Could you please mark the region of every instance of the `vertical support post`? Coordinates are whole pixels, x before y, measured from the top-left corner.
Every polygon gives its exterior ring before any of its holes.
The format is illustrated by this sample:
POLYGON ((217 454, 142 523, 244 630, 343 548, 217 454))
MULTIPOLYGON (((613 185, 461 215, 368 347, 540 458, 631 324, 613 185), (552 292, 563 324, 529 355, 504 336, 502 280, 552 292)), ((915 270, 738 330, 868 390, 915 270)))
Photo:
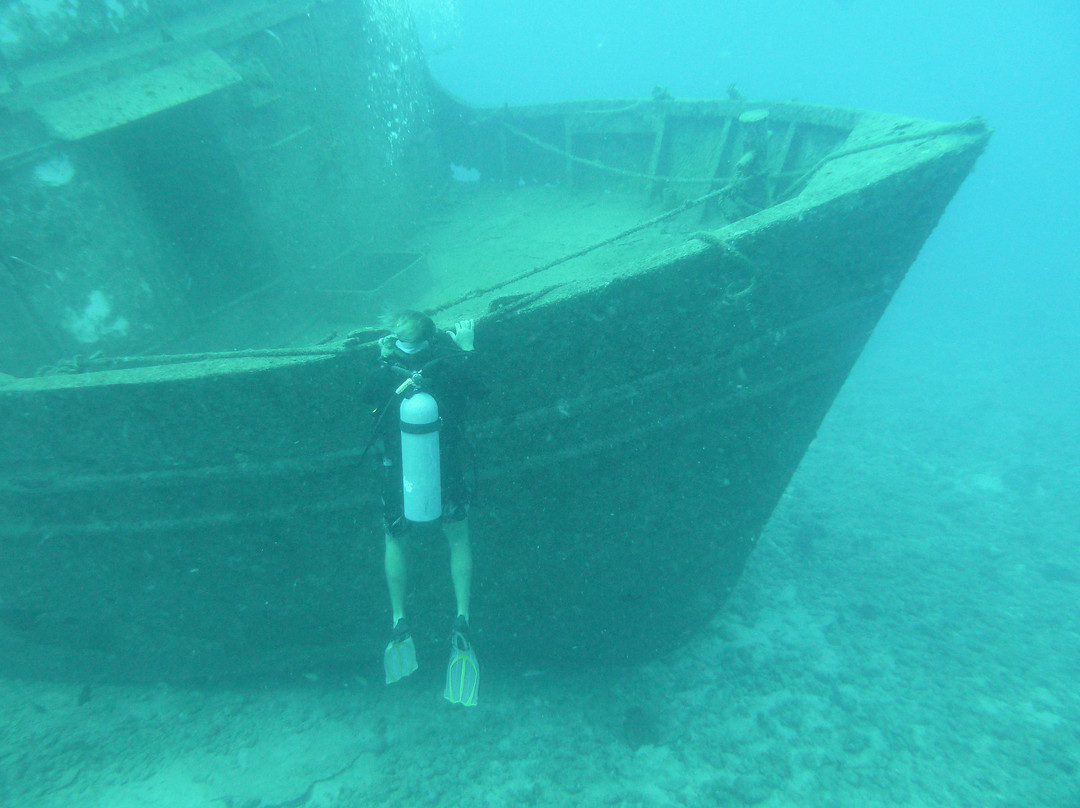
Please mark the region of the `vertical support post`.
POLYGON ((659 169, 667 123, 667 115, 662 115, 659 119, 647 173, 651 179, 649 193, 650 199, 655 199, 663 190, 664 183, 656 179, 659 169))
MULTIPOLYGON (((716 143, 712 161, 707 176, 710 180, 706 190, 710 192, 718 188, 721 180, 726 178, 719 175, 724 166, 724 157, 732 127, 732 118, 725 116, 722 128, 716 143)), ((716 209, 717 205, 715 200, 710 200, 701 207, 700 222, 706 223, 712 216, 716 209)))
POLYGON ((795 121, 789 121, 779 150, 775 155, 767 169, 768 177, 767 184, 768 200, 771 205, 775 199, 776 190, 781 179, 780 175, 783 171, 797 128, 795 121))
POLYGON ((768 123, 769 113, 767 109, 755 109, 742 113, 739 117, 742 139, 742 153, 736 164, 735 175, 746 180, 741 187, 741 197, 754 208, 760 209, 768 206, 770 193, 766 179, 769 162, 768 157, 768 123))
POLYGON ((505 126, 498 125, 498 140, 499 162, 501 175, 500 180, 503 187, 510 187, 509 169, 508 160, 508 133, 505 126))
POLYGON ((750 173, 759 173, 767 169, 768 163, 768 120, 769 112, 765 109, 756 109, 742 113, 739 117, 739 121, 743 128, 743 153, 739 164, 747 163, 750 173))
POLYGON ((574 176, 573 149, 573 122, 570 116, 568 115, 564 117, 564 151, 566 155, 564 172, 566 185, 569 190, 573 190, 574 176))

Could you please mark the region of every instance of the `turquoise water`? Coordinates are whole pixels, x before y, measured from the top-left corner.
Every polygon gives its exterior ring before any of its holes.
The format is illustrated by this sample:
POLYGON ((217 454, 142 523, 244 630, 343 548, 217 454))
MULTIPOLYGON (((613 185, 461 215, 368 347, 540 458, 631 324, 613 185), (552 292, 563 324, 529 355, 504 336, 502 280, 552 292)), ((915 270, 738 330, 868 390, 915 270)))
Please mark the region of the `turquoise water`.
POLYGON ((1080 12, 1073 3, 878 2, 718 3, 526 2, 415 2, 435 75, 457 94, 480 104, 649 94, 656 84, 681 97, 721 97, 733 81, 747 96, 873 108, 950 121, 983 114, 998 131, 905 281, 779 506, 727 607, 695 641, 669 657, 627 669, 485 677, 479 708, 469 712, 443 704, 437 664, 391 690, 362 679, 206 690, 13 680, 0 682, 0 806, 11 806, 468 806, 1080 806, 1080 443, 1080 204, 1080 90, 1080 12))

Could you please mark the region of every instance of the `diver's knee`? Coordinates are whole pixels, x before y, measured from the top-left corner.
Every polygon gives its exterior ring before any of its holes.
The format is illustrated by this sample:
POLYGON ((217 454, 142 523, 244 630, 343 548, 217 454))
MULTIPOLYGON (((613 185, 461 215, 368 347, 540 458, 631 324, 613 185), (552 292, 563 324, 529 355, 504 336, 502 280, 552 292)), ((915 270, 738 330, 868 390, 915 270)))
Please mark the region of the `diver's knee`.
POLYGON ((443 532, 448 542, 452 545, 468 544, 469 540, 468 519, 461 519, 453 521, 444 521, 443 526, 443 532))

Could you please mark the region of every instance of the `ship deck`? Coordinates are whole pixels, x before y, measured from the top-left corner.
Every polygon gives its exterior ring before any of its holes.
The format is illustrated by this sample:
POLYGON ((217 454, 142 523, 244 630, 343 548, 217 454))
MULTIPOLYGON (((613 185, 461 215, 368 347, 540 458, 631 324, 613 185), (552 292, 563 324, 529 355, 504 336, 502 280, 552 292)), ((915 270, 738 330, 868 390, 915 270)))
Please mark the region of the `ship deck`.
POLYGON ((661 251, 684 242, 700 225, 700 212, 695 209, 628 235, 592 251, 523 278, 528 272, 602 243, 665 212, 659 205, 627 193, 582 193, 555 186, 522 186, 509 189, 482 180, 452 185, 438 209, 404 242, 388 252, 354 247, 322 267, 311 270, 304 283, 276 282, 234 301, 193 326, 187 333, 157 346, 151 352, 177 353, 308 346, 360 330, 378 328, 383 315, 400 307, 436 311, 438 320, 483 316, 508 301, 539 294, 554 287, 598 285, 613 280, 661 251), (364 275, 374 256, 386 264, 381 284, 364 275))

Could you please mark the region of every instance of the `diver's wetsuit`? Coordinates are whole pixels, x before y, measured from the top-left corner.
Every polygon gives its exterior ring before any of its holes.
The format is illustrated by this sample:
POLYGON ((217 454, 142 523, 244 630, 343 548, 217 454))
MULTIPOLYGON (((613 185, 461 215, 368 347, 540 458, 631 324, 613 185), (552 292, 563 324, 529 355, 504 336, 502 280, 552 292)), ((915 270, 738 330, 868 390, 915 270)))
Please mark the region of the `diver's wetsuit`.
MULTIPOLYGON (((482 393, 474 373, 475 353, 462 351, 447 334, 438 331, 427 349, 411 355, 396 349, 390 357, 380 358, 378 366, 364 384, 362 396, 366 403, 376 408, 376 416, 387 406, 387 411, 378 426, 378 439, 382 449, 382 499, 385 530, 392 536, 400 536, 408 530, 409 523, 404 516, 399 409, 401 398, 393 393, 413 371, 422 369, 420 389, 435 397, 442 423, 439 435, 443 514, 443 521, 459 521, 467 517, 472 494, 465 481, 465 450, 463 430, 467 400, 482 393)), ((415 390, 411 387, 402 395, 409 396, 415 390)))

